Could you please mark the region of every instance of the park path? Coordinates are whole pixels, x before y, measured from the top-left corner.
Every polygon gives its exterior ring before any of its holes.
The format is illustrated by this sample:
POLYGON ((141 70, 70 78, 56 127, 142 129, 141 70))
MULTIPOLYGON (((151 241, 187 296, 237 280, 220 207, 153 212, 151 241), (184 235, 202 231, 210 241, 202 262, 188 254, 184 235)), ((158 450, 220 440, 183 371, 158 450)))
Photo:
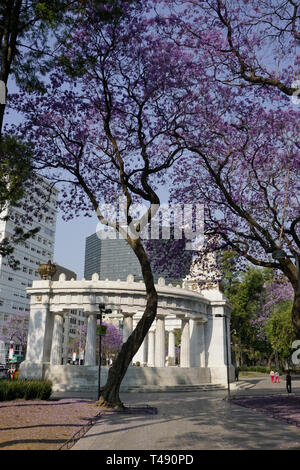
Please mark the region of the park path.
MULTIPOLYGON (((73 446, 72 450, 237 450, 261 450, 300 449, 300 428, 268 417, 232 403, 226 399, 227 395, 226 391, 216 391, 212 392, 168 393, 125 393, 121 397, 126 405, 142 406, 146 404, 157 408, 158 412, 156 415, 143 414, 105 413, 102 419, 96 424, 73 446)), ((268 379, 250 379, 251 388, 244 390, 232 391, 232 395, 255 395, 280 394, 285 392, 285 383, 275 384, 272 388, 268 379)), ((300 387, 296 387, 296 382, 294 389, 296 394, 300 394, 300 387)))

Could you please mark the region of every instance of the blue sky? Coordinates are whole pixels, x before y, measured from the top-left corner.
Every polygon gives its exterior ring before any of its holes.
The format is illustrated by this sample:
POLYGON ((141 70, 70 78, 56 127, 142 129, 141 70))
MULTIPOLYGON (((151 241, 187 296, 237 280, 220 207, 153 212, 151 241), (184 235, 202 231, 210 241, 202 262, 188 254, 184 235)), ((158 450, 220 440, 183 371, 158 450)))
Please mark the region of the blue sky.
POLYGON ((84 265, 85 243, 86 237, 94 233, 95 233, 98 222, 97 217, 87 218, 79 217, 67 222, 63 220, 60 212, 57 219, 54 261, 63 266, 76 272, 77 278, 81 279, 84 274, 84 265))

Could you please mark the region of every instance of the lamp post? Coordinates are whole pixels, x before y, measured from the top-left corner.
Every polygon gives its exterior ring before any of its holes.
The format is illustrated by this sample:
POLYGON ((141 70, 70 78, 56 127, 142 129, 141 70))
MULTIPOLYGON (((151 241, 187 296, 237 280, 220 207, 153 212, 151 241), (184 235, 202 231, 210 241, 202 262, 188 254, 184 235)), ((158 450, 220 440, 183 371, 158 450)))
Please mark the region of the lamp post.
POLYGON ((229 363, 228 344, 228 340, 227 321, 227 316, 223 314, 216 314, 215 317, 221 318, 225 318, 225 329, 226 347, 226 352, 227 378, 227 382, 228 400, 230 397, 230 387, 229 368, 229 363))
POLYGON ((97 319, 101 320, 100 321, 99 336, 99 355, 98 374, 98 400, 100 399, 101 391, 100 392, 101 382, 101 350, 102 340, 101 342, 103 332, 102 331, 102 314, 104 313, 109 314, 107 313, 112 313, 112 309, 105 309, 105 304, 99 304, 99 315, 97 315, 97 319))

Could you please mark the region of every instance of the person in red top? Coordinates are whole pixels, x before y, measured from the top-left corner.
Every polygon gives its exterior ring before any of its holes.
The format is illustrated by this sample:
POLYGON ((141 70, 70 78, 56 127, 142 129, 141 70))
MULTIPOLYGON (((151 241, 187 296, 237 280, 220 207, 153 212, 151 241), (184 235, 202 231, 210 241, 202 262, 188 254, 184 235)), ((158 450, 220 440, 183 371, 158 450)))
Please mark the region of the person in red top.
POLYGON ((10 373, 10 377, 12 381, 14 379, 15 369, 11 368, 10 373))
POLYGON ((19 376, 19 365, 15 370, 14 376, 14 380, 17 380, 19 376))

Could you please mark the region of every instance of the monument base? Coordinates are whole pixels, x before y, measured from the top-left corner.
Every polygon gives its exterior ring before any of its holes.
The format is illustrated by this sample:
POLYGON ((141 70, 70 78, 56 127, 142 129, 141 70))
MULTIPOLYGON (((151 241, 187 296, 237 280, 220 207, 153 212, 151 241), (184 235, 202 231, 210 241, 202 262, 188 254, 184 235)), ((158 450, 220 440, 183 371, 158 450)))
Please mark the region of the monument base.
MULTIPOLYGON (((227 368, 223 367, 203 368, 199 367, 183 368, 175 366, 171 367, 144 367, 130 366, 127 371, 121 385, 121 390, 130 387, 145 387, 152 386, 161 388, 170 386, 212 384, 227 385, 227 368)), ((98 384, 98 366, 60 365, 51 365, 48 363, 39 364, 24 361, 20 367, 20 379, 40 379, 51 380, 53 385, 53 391, 69 391, 73 390, 80 391, 93 390, 97 388, 98 384)), ((101 366, 101 386, 104 386, 107 380, 109 367, 105 366, 101 366)), ((234 381, 234 369, 231 365, 230 370, 230 381, 234 381)))

